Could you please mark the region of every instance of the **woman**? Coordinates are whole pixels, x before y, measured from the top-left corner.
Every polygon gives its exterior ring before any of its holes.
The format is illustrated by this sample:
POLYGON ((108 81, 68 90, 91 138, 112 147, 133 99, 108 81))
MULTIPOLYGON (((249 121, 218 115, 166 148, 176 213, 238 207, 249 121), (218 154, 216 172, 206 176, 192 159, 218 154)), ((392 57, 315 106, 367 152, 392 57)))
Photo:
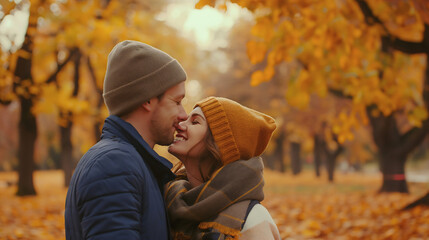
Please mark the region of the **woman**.
POLYGON ((197 103, 187 120, 179 124, 178 133, 174 142, 169 147, 169 152, 178 158, 187 170, 181 169, 177 172, 178 179, 167 184, 165 191, 166 202, 174 239, 280 239, 278 230, 268 211, 259 202, 264 199, 263 188, 263 165, 262 160, 259 156, 265 149, 273 132, 276 127, 274 119, 266 115, 243 106, 229 99, 214 97, 210 97, 197 103))

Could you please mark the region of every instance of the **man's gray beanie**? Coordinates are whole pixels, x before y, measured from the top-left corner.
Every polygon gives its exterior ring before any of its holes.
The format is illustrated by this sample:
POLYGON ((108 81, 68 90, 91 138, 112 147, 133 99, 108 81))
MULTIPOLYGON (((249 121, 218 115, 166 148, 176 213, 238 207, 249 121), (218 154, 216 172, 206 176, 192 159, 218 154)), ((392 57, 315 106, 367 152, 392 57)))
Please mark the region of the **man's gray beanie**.
POLYGON ((103 97, 110 114, 120 116, 129 112, 137 108, 142 103, 162 94, 168 89, 181 82, 186 80, 186 74, 179 62, 164 52, 146 44, 135 41, 127 40, 117 44, 112 50, 109 55, 103 89, 103 97))

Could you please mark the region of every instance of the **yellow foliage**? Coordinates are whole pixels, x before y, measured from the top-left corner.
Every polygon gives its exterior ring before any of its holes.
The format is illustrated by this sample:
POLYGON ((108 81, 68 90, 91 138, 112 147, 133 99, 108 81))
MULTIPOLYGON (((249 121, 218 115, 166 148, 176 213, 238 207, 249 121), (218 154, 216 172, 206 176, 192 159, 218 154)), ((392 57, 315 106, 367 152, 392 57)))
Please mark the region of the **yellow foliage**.
POLYGON ((219 10, 224 11, 226 12, 227 10, 227 5, 225 4, 220 4, 218 7, 219 10))
POLYGON ((356 114, 357 115, 354 111, 351 113, 347 113, 346 111, 342 111, 338 116, 333 122, 333 126, 332 129, 333 133, 337 135, 338 137, 338 142, 341 144, 345 143, 346 141, 350 141, 354 140, 354 135, 353 130, 357 128, 359 125, 359 121, 358 123, 356 114))
POLYGON ((274 35, 273 28, 273 24, 270 18, 266 17, 262 17, 264 18, 259 18, 256 24, 252 27, 251 32, 251 34, 261 39, 264 39, 264 41, 269 43, 272 39, 274 35))
POLYGON ((421 127, 422 125, 422 121, 423 121, 428 118, 428 114, 427 110, 423 107, 419 107, 421 106, 415 108, 409 113, 408 114, 408 119, 411 125, 418 127, 421 127))
POLYGON ((286 98, 289 104, 290 105, 297 108, 302 110, 303 109, 307 108, 310 100, 310 96, 307 92, 303 91, 301 91, 293 87, 289 87, 287 90, 286 94, 286 98))
POLYGON ((269 81, 274 76, 275 72, 274 66, 270 65, 269 65, 264 69, 264 73, 263 71, 265 81, 269 81))
POLYGON ((279 50, 273 50, 268 53, 267 62, 268 60, 267 64, 270 66, 274 66, 280 63, 283 59, 283 55, 281 51, 279 50))
POLYGON ((256 86, 265 81, 265 77, 264 72, 260 71, 254 71, 256 72, 252 73, 251 80, 251 86, 256 86))
POLYGON ((414 5, 416 9, 419 13, 418 17, 419 16, 421 16, 423 22, 424 22, 427 24, 429 24, 429 15, 428 11, 429 7, 429 2, 425 0, 413 0, 414 5))
POLYGON ((4 0, 0 0, 1 11, 2 11, 4 15, 8 15, 15 7, 16 5, 15 1, 4 0))
POLYGON ((200 9, 207 5, 212 7, 216 6, 215 5, 216 0, 200 0, 195 4, 195 8, 198 9, 200 9))
POLYGON ((307 140, 311 139, 308 136, 308 129, 303 126, 297 123, 293 122, 287 122, 285 126, 285 130, 287 131, 288 137, 288 141, 291 142, 297 142, 302 143, 303 149, 304 151, 308 150, 312 148, 312 143, 307 140))
POLYGON ((424 105, 421 93, 423 75, 421 70, 425 67, 424 56, 411 56, 395 52, 389 55, 380 52, 381 36, 386 34, 386 28, 393 35, 405 40, 422 41, 423 26, 421 17, 429 19, 424 1, 416 0, 412 3, 404 1, 387 1, 377 0, 368 2, 375 15, 383 21, 385 25, 366 23, 361 10, 356 2, 352 1, 297 1, 260 1, 234 0, 233 2, 254 12, 256 20, 250 33, 257 39, 247 43, 247 51, 250 61, 254 64, 266 61, 266 68, 262 71, 256 71, 252 76, 251 85, 256 86, 274 76, 272 67, 284 61, 291 62, 296 59, 306 71, 298 70, 299 74, 291 77, 285 94, 289 105, 304 109, 309 102, 311 94, 316 93, 320 96, 326 96, 329 89, 336 89, 353 99, 352 112, 347 120, 342 120, 336 128, 341 142, 353 139, 352 129, 357 123, 346 124, 347 121, 360 121, 364 124, 369 124, 364 107, 377 104, 378 110, 372 114, 382 114, 386 116, 400 110, 408 111, 408 118, 411 124, 417 126, 427 116, 418 108, 424 105), (381 72, 383 77, 379 78, 381 72))
POLYGON ((267 51, 267 47, 265 43, 263 42, 249 41, 247 44, 247 53, 253 65, 260 62, 264 60, 267 51))

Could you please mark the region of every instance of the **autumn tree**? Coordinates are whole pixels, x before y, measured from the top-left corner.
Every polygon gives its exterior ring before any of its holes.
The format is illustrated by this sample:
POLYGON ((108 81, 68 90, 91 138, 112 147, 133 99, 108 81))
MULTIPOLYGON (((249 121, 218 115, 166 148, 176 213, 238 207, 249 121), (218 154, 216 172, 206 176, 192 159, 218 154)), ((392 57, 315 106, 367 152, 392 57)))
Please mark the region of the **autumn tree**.
MULTIPOLYGON (((416 114, 421 116, 422 119, 426 118, 421 123, 419 122, 417 127, 411 128, 402 133, 398 127, 398 122, 394 115, 374 117, 370 115, 373 131, 374 139, 379 149, 382 161, 381 167, 384 174, 384 182, 381 191, 394 191, 401 188, 404 192, 408 192, 404 179, 405 179, 403 170, 408 155, 422 142, 429 131, 429 120, 427 114, 429 107, 429 69, 428 64, 429 28, 428 21, 424 22, 424 26, 423 35, 420 41, 409 41, 401 39, 394 35, 385 27, 385 23, 376 16, 374 14, 366 3, 362 1, 358 1, 360 7, 365 16, 366 21, 370 23, 373 21, 384 28, 385 32, 381 37, 381 47, 383 53, 393 55, 392 51, 395 50, 407 54, 425 54, 426 62, 425 70, 421 78, 423 82, 421 85, 422 99, 418 99, 421 106, 413 110, 416 114), (389 164, 392 160, 396 160, 396 164, 389 164)), ((424 17, 429 13, 424 13, 422 8, 428 6, 422 6, 424 1, 414 1, 415 7, 422 12, 421 16, 424 17)), ((386 72, 380 71, 382 77, 386 72)), ((408 9, 413 6, 407 6, 408 9)), ((368 111, 372 110, 368 107, 368 111)))
MULTIPOLYGON (((33 183, 33 172, 35 168, 34 155, 34 147, 37 136, 37 128, 36 117, 33 111, 34 100, 40 93, 39 82, 35 82, 32 72, 33 63, 34 43, 37 30, 37 20, 44 4, 43 2, 34 1, 30 4, 27 2, 21 2, 15 6, 11 7, 7 10, 11 11, 15 8, 21 8, 25 5, 29 5, 29 17, 28 26, 22 46, 13 56, 8 64, 7 68, 14 75, 9 75, 1 80, 6 82, 2 84, 2 94, 0 98, 3 103, 7 104, 14 100, 18 101, 20 105, 19 136, 18 155, 18 173, 19 175, 17 195, 31 195, 36 194, 33 183)), ((52 71, 48 79, 57 74, 70 59, 71 55, 69 55, 60 67, 52 71)))
MULTIPOLYGON (((259 39, 248 42, 247 49, 250 60, 254 63, 266 62, 265 68, 254 72, 251 81, 256 85, 271 79, 276 66, 283 62, 297 61, 302 65, 297 71, 298 79, 287 89, 287 98, 290 103, 308 101, 310 94, 315 93, 322 97, 329 93, 348 98, 353 102, 351 111, 347 113, 347 118, 354 119, 361 124, 371 124, 374 141, 378 149, 381 170, 383 174, 383 182, 380 192, 408 192, 404 171, 405 162, 410 152, 421 142, 428 131, 429 126, 428 113, 429 101, 427 60, 428 38, 427 2, 418 0, 412 1, 367 1, 359 0, 327 1, 245 1, 235 0, 230 1, 246 8, 254 13, 256 22, 251 31, 259 39), (407 119, 407 123, 400 128, 397 121, 398 117, 407 119)), ((343 126, 333 126, 337 131, 339 143, 343 143, 352 138, 353 126, 346 122, 343 126)), ((206 5, 215 6, 216 0, 201 0, 196 6, 201 7, 206 5)))
MULTIPOLYGON (((247 56, 246 51, 246 42, 250 40, 251 36, 248 30, 251 26, 251 22, 247 18, 243 18, 236 23, 228 33, 228 45, 214 52, 208 51, 206 54, 205 61, 201 64, 206 64, 203 69, 207 70, 202 72, 201 81, 204 90, 204 95, 213 95, 230 98, 245 105, 266 113, 278 119, 277 122, 277 129, 270 144, 263 158, 267 167, 273 169, 280 171, 286 171, 286 165, 285 161, 287 153, 285 147, 287 144, 286 139, 286 132, 283 125, 279 119, 286 111, 287 106, 283 94, 286 85, 279 78, 275 78, 270 82, 255 87, 251 87, 249 80, 253 71, 264 68, 262 64, 256 65, 252 65, 247 56), (220 68, 218 62, 223 62, 220 68)), ((279 76, 286 73, 278 73, 279 76)))
POLYGON ((8 53, 1 74, 6 77, 0 80, 2 103, 19 102, 21 106, 19 132, 19 170, 18 195, 30 195, 35 193, 32 174, 35 168, 34 153, 34 144, 37 137, 37 129, 36 118, 38 113, 56 114, 61 134, 62 161, 65 174, 65 185, 69 181, 74 165, 72 156, 75 148, 72 143, 72 128, 77 124, 81 125, 89 119, 82 119, 90 114, 97 123, 102 122, 108 111, 102 106, 101 92, 108 51, 118 42, 127 39, 139 40, 161 48, 167 46, 171 49, 181 49, 181 56, 191 55, 187 58, 192 58, 192 50, 183 39, 171 37, 178 35, 175 29, 166 26, 163 22, 155 20, 155 16, 165 5, 165 1, 132 1, 102 0, 98 1, 67 1, 63 2, 51 1, 22 1, 2 10, 7 14, 14 9, 29 8, 29 23, 25 36, 25 40, 18 51, 8 53))
POLYGON ((64 173, 64 184, 68 187, 75 164, 72 140, 72 130, 74 125, 83 124, 78 120, 90 115, 94 121, 94 141, 89 141, 85 144, 88 146, 100 137, 101 125, 107 114, 102 96, 102 86, 104 71, 106 65, 107 53, 117 42, 126 39, 140 40, 157 44, 150 39, 154 37, 149 37, 148 30, 153 28, 149 27, 154 17, 162 8, 164 2, 158 1, 151 6, 151 2, 120 1, 87 1, 70 2, 58 5, 56 13, 44 17, 44 26, 39 29, 42 40, 40 48, 47 48, 43 45, 48 41, 52 41, 52 49, 43 53, 48 57, 52 55, 56 56, 60 52, 75 52, 69 72, 65 72, 62 77, 51 79, 57 85, 57 91, 62 93, 59 97, 60 101, 54 102, 51 94, 44 95, 48 99, 44 102, 53 104, 58 117, 61 147, 61 156, 64 173), (82 14, 90 18, 81 18, 82 14), (121 3, 125 7, 118 7, 121 3))
MULTIPOLYGON (((34 153, 34 146, 37 136, 36 111, 34 107, 37 104, 48 95, 52 93, 49 89, 54 82, 59 90, 63 85, 59 82, 57 77, 66 65, 73 59, 76 67, 79 60, 79 56, 75 56, 79 53, 78 47, 70 47, 69 42, 61 41, 61 33, 67 32, 64 27, 64 21, 54 22, 60 27, 52 27, 49 25, 55 17, 61 14, 61 3, 46 1, 23 1, 15 6, 15 9, 20 9, 24 6, 28 6, 29 18, 28 27, 25 34, 25 39, 20 49, 15 53, 11 53, 7 68, 14 75, 4 79, 1 99, 3 103, 8 103, 12 101, 18 101, 20 105, 19 143, 18 148, 19 160, 18 167, 19 171, 18 190, 17 195, 31 195, 36 193, 33 184, 33 172, 35 168, 34 153), (53 62, 56 67, 52 68, 53 62)), ((70 136, 70 128, 62 128, 63 137, 62 145, 65 155, 68 159, 62 161, 63 165, 68 164, 67 172, 71 173, 70 162, 69 164, 71 147, 67 141, 70 136)), ((74 4, 77 8, 82 7, 82 2, 76 1, 70 1, 62 4, 70 6, 74 4)), ((76 39, 75 36, 68 35, 66 40, 76 39)), ((82 19, 80 15, 75 15, 75 19, 82 19)), ((49 99, 55 101, 52 97, 59 95, 53 94, 49 99)), ((77 96, 77 91, 74 91, 73 95, 77 96)), ((74 77, 76 82, 79 77, 74 77)), ((58 104, 65 103, 60 101, 58 104)), ((63 99, 67 101, 70 99, 63 99)))
MULTIPOLYGON (((277 118, 278 127, 264 157, 266 167, 284 172, 286 168, 286 159, 290 160, 291 170, 297 174, 300 172, 301 159, 309 155, 309 149, 313 146, 312 142, 315 135, 319 136, 322 149, 316 148, 315 153, 317 157, 322 153, 334 153, 343 145, 334 141, 335 134, 332 130, 332 126, 339 126, 349 119, 344 108, 349 105, 347 99, 341 99, 334 97, 321 98, 314 94, 307 98, 304 94, 294 102, 287 102, 284 96, 289 87, 293 86, 296 76, 295 69, 301 67, 298 62, 285 63, 275 71, 271 81, 262 83, 252 87, 249 81, 253 72, 263 69, 265 61, 253 65, 248 58, 246 52, 246 43, 254 38, 250 35, 251 21, 243 18, 234 25, 229 34, 228 46, 215 53, 223 53, 229 67, 224 71, 214 70, 204 78, 203 84, 207 94, 214 94, 234 99, 244 104, 269 114, 277 118), (334 117, 344 110, 339 119, 334 117)), ((330 164, 326 164, 327 170, 331 179, 333 179, 333 172, 338 154, 328 154, 330 164)), ((208 66, 217 66, 211 63, 210 58, 205 58, 208 66)), ((350 120, 349 125, 354 123, 350 120)))

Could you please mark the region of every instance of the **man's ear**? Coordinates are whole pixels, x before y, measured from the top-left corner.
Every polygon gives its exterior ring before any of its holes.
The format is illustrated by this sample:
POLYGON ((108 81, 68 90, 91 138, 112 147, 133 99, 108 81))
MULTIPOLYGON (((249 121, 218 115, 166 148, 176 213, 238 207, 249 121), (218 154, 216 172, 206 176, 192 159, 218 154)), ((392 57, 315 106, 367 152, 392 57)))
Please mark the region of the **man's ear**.
POLYGON ((153 111, 156 106, 156 102, 157 100, 156 98, 152 98, 147 101, 143 103, 142 103, 141 107, 143 107, 143 109, 149 112, 153 111))

